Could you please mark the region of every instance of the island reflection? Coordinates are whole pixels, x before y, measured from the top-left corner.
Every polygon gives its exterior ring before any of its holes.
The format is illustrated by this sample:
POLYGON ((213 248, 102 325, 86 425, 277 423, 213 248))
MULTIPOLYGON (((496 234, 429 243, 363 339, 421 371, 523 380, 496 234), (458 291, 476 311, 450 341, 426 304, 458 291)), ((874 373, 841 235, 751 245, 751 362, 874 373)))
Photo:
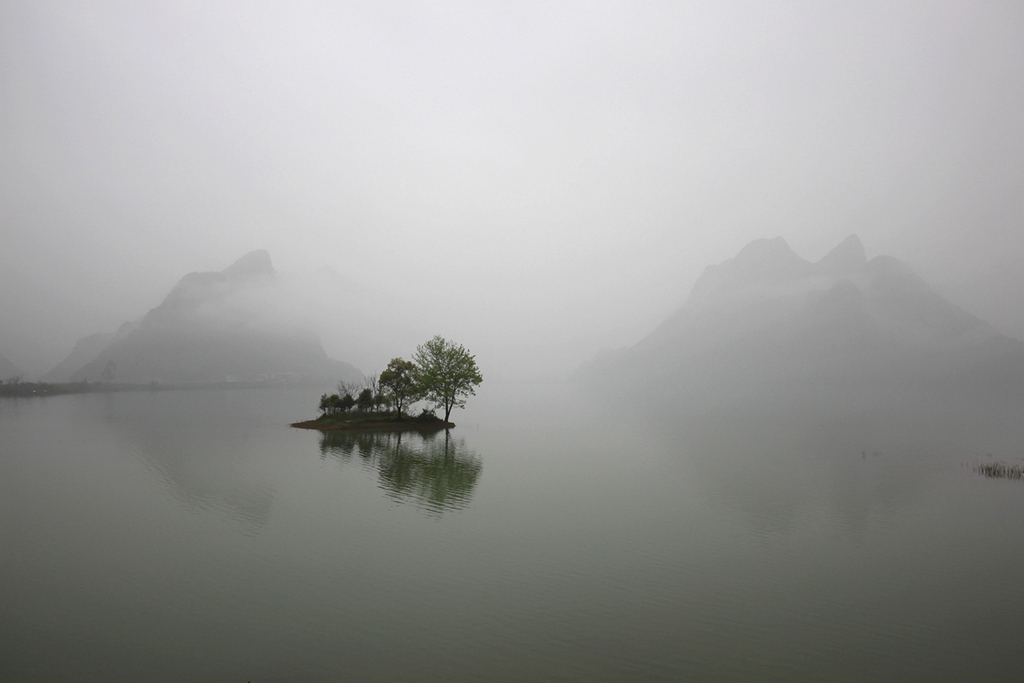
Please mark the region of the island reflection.
POLYGON ((330 431, 321 433, 320 444, 321 457, 334 456, 344 463, 351 462, 356 455, 363 465, 378 470, 379 486, 394 500, 401 503, 412 502, 432 513, 440 514, 446 511, 463 509, 468 506, 483 467, 479 455, 466 447, 464 439, 452 437, 446 429, 442 436, 440 432, 418 432, 330 431))

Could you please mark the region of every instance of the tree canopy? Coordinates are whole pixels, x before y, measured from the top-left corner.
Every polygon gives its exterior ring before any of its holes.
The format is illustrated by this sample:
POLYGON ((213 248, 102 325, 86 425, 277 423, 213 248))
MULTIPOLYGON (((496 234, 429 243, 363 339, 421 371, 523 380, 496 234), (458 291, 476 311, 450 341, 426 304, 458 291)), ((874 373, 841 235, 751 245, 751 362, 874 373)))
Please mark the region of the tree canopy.
POLYGON ((448 423, 451 411, 455 407, 464 408, 467 396, 475 395, 475 388, 483 381, 473 355, 461 345, 447 340, 440 336, 435 336, 430 340, 418 346, 413 358, 418 369, 419 380, 422 396, 444 410, 444 421, 448 423))
POLYGON ((380 393, 390 405, 394 407, 399 417, 401 417, 403 410, 420 398, 421 394, 420 376, 418 367, 412 362, 399 358, 393 358, 379 377, 379 383, 380 393))

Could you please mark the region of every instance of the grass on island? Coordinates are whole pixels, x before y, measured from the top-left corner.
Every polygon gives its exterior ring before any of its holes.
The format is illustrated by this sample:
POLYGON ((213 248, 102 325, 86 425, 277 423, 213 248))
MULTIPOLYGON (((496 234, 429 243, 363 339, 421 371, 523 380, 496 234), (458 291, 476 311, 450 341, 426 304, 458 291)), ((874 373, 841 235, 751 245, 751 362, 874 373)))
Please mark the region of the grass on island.
POLYGON ((455 424, 447 422, 427 410, 415 417, 404 413, 400 414, 394 411, 376 412, 353 411, 344 413, 326 414, 314 420, 293 423, 292 427, 325 431, 338 430, 392 430, 427 431, 454 428, 455 424))
POLYGON ((1024 464, 1012 464, 997 462, 979 464, 974 467, 974 471, 988 478, 995 478, 1015 480, 1020 480, 1024 479, 1024 464))

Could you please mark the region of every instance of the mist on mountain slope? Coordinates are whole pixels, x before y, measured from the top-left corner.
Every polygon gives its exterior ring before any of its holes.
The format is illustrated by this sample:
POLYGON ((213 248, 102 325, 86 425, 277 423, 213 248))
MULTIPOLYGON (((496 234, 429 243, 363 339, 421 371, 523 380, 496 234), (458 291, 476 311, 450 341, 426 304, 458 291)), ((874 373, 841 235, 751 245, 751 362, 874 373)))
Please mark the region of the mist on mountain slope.
POLYGON ((746 400, 807 405, 821 400, 859 402, 928 401, 940 396, 1019 400, 1024 396, 1024 342, 1009 337, 940 296, 906 264, 886 255, 867 260, 860 239, 852 235, 815 264, 796 255, 782 238, 755 240, 733 258, 705 269, 684 305, 653 332, 631 347, 597 357, 578 371, 578 377, 592 384, 632 389, 632 393, 648 393, 654 401, 673 401, 691 405, 714 405, 746 400))
POLYGON ((269 252, 257 249, 224 270, 188 273, 174 286, 161 303, 142 316, 122 323, 115 331, 98 331, 77 340, 70 353, 41 377, 43 381, 58 382, 117 378, 126 381, 147 381, 168 375, 193 381, 232 375, 211 367, 186 372, 181 369, 189 362, 183 358, 161 362, 162 369, 133 370, 114 359, 114 350, 140 343, 145 336, 150 361, 155 361, 156 347, 163 346, 162 354, 179 354, 181 344, 207 344, 214 333, 223 337, 231 329, 257 332, 266 337, 305 339, 305 343, 322 345, 328 356, 355 367, 353 371, 341 372, 338 378, 379 373, 393 357, 409 357, 418 345, 437 334, 457 340, 485 359, 489 377, 498 379, 559 380, 579 360, 578 352, 563 340, 575 333, 569 320, 562 326, 552 312, 540 313, 532 325, 545 329, 532 350, 533 370, 521 362, 532 353, 529 346, 515 340, 516 327, 509 327, 508 334, 494 338, 493 330, 515 323, 507 315, 509 302, 485 302, 483 309, 468 309, 466 317, 455 315, 443 297, 423 297, 420 291, 405 297, 353 280, 329 266, 280 273, 271 265, 269 252), (167 337, 167 328, 191 328, 191 337, 167 337), (481 320, 487 323, 489 334, 481 335, 481 320))
MULTIPOLYGON (((861 239, 852 234, 815 264, 796 255, 782 238, 756 240, 722 264, 708 266, 694 285, 685 305, 632 347, 603 355, 576 374, 590 381, 600 378, 670 390, 671 394, 712 397, 762 390, 820 389, 842 385, 846 394, 900 385, 901 390, 946 380, 963 389, 972 387, 1014 396, 1020 343, 945 300, 901 261, 882 255, 868 261, 861 239)), ((329 267, 287 274, 276 272, 266 251, 254 251, 221 271, 191 273, 183 277, 163 301, 139 319, 124 322, 116 332, 101 332, 79 339, 70 355, 43 377, 48 381, 206 382, 302 375, 351 379, 378 373, 391 357, 406 356, 431 333, 431 321, 442 312, 356 283, 329 267)))
POLYGON ((349 337, 367 347, 367 366, 439 333, 475 351, 489 379, 554 379, 598 350, 635 343, 678 307, 706 264, 720 262, 758 236, 782 234, 800 254, 821 254, 855 230, 874 251, 900 257, 949 300, 1016 337, 1024 337, 1024 230, 1024 116, 1024 5, 1004 2, 832 3, 797 2, 651 3, 255 3, 111 3, 36 1, 0 5, 0 331, 0 353, 35 379, 70 354, 76 340, 142 317, 189 271, 217 271, 251 249, 268 249, 281 273, 307 279, 324 265, 379 296, 381 315, 402 311, 383 335, 388 353, 375 353, 372 317, 350 326, 334 303, 314 311, 328 355, 344 360, 349 337))
POLYGON ((253 251, 221 271, 193 272, 184 276, 159 304, 137 320, 127 321, 113 334, 99 333, 79 340, 71 354, 46 376, 51 381, 110 381, 134 383, 158 382, 176 384, 268 380, 274 381, 360 379, 363 374, 350 364, 330 359, 320 344, 319 336, 307 317, 308 307, 303 307, 279 281, 267 251, 253 251))

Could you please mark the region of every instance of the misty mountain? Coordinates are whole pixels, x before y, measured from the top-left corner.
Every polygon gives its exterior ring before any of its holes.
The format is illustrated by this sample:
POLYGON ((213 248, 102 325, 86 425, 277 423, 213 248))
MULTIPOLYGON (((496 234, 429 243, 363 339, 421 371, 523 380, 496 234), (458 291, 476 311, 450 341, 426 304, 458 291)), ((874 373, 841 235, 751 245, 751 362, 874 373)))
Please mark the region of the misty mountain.
POLYGON ((0 354, 0 381, 5 381, 11 378, 17 377, 21 377, 23 374, 20 369, 4 356, 0 354))
POLYGON ((783 401, 809 397, 884 398, 935 392, 962 395, 1009 397, 1024 395, 1024 343, 1000 333, 995 328, 944 299, 902 262, 886 255, 867 260, 860 238, 852 235, 815 264, 796 255, 782 238, 754 240, 730 260, 708 267, 695 284, 686 303, 653 332, 632 347, 602 355, 579 370, 578 377, 587 382, 642 389, 658 397, 710 403, 748 397, 783 401))
MULTIPOLYGON (((77 340, 70 354, 56 366, 40 378, 44 382, 68 382, 76 371, 97 358, 111 343, 118 335, 114 333, 96 333, 77 340)), ((125 323, 122 328, 132 328, 132 323, 125 323)))
POLYGON ((160 304, 138 320, 124 323, 115 334, 100 334, 80 339, 69 356, 45 376, 51 381, 107 381, 133 383, 159 382, 173 384, 268 380, 277 381, 357 379, 362 375, 352 365, 329 359, 316 334, 288 315, 289 300, 279 283, 268 253, 254 250, 220 272, 195 272, 185 275, 160 304))

